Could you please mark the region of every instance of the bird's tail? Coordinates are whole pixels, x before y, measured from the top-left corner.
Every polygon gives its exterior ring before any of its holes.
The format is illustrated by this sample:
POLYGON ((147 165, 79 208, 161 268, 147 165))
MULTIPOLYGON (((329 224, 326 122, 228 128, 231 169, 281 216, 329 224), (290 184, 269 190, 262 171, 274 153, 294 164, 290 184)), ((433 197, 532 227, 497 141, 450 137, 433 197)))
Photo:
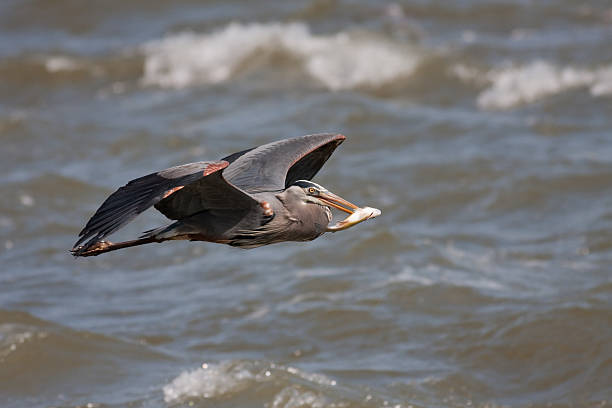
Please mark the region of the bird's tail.
POLYGON ((149 236, 133 240, 115 243, 112 243, 108 241, 101 241, 89 246, 79 246, 74 248, 70 251, 73 256, 78 257, 96 256, 108 252, 120 249, 136 246, 157 242, 165 241, 167 239, 160 239, 153 236, 149 236))

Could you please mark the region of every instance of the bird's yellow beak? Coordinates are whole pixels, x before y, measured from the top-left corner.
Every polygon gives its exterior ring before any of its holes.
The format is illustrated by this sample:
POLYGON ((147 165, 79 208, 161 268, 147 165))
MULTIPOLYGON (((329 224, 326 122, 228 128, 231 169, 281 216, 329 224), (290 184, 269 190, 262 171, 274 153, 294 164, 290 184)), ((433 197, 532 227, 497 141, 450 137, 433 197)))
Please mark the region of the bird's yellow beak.
POLYGON ((344 230, 371 218, 375 218, 381 214, 381 211, 375 208, 367 207, 360 208, 348 201, 328 191, 319 193, 318 198, 325 204, 350 214, 344 220, 340 221, 333 225, 327 227, 326 231, 333 232, 344 230))
POLYGON ((321 192, 317 197, 326 204, 330 206, 350 214, 354 213, 359 207, 337 195, 328 191, 326 192, 321 192))

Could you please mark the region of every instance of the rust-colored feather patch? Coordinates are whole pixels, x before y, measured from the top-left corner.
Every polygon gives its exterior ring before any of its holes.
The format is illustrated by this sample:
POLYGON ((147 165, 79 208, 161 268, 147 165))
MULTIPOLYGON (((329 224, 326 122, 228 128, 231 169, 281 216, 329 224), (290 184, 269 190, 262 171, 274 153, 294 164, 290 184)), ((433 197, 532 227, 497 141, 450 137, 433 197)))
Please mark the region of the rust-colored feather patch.
POLYGON ((206 168, 203 173, 203 176, 207 176, 228 166, 229 162, 225 161, 221 161, 221 162, 209 164, 206 168))
POLYGON ((185 186, 178 186, 166 191, 163 195, 163 199, 167 198, 169 196, 175 192, 183 188, 185 186))
POLYGON ((260 202, 260 206, 263 208, 264 212, 263 212, 265 216, 270 217, 274 215, 274 213, 269 202, 265 201, 261 201, 263 202, 260 202))

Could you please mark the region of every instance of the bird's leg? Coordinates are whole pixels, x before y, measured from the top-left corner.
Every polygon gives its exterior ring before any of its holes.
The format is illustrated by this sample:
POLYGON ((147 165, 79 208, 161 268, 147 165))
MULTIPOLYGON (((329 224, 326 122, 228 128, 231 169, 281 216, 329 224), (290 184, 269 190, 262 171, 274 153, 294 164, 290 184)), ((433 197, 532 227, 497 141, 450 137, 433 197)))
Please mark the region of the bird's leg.
POLYGON ((144 238, 116 243, 103 240, 96 243, 89 247, 80 246, 71 250, 72 255, 76 257, 79 256, 85 257, 90 256, 96 256, 108 252, 124 248, 136 246, 156 242, 161 242, 166 239, 159 239, 152 237, 144 238))
POLYGON ((358 208, 352 213, 349 216, 333 225, 327 227, 327 232, 334 232, 344 230, 349 228, 368 219, 376 217, 381 214, 381 211, 375 208, 367 207, 361 207, 363 208, 358 208))

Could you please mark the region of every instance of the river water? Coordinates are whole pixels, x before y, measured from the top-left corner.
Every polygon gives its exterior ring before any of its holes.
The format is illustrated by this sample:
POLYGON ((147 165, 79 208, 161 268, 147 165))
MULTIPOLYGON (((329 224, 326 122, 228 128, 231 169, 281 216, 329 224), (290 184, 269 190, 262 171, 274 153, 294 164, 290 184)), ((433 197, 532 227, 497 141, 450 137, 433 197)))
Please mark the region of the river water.
MULTIPOLYGON (((0 3, 0 406, 5 407, 468 407, 600 407, 612 404, 612 4, 606 0, 480 0, 387 2, 370 0, 246 1, 146 1, 6 0, 0 3), (216 159, 240 150, 282 138, 328 130, 348 136, 314 180, 353 202, 382 209, 381 217, 307 243, 286 243, 247 251, 209 243, 174 242, 144 246, 91 258, 73 259, 68 252, 81 228, 106 196, 130 179, 180 163, 216 159)), ((130 238, 165 221, 153 211, 145 213, 112 239, 130 238)))

